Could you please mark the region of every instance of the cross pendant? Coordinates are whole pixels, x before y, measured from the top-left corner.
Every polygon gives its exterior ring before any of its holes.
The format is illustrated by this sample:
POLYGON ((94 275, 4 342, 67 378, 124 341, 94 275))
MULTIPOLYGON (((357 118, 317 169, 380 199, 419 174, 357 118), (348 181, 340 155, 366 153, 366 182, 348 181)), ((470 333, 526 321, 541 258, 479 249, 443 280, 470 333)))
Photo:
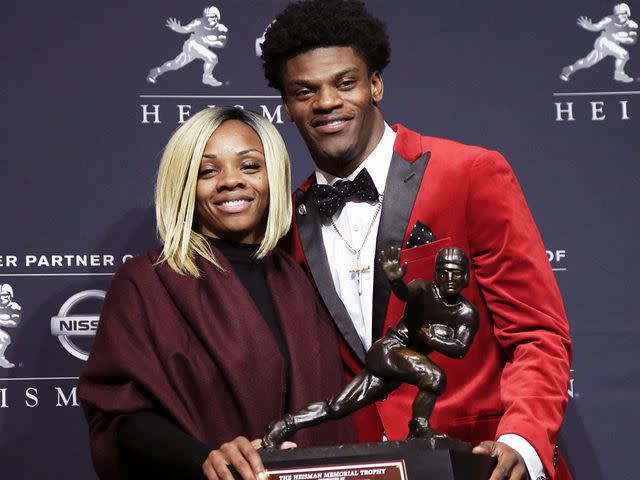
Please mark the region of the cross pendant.
POLYGON ((349 270, 349 272, 356 275, 357 285, 358 289, 358 293, 361 297, 362 293, 362 274, 370 272, 370 267, 366 266, 360 267, 360 259, 359 254, 356 258, 356 268, 349 270))

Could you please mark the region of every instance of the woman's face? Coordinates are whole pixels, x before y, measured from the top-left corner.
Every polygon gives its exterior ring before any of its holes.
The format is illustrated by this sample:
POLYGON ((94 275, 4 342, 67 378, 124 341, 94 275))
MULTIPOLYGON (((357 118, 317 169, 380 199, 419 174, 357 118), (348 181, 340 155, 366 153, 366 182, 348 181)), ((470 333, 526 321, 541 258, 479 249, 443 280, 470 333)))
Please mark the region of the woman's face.
POLYGON ((204 149, 198 176, 196 196, 196 213, 200 232, 206 235, 244 243, 259 243, 263 238, 268 213, 269 197, 269 187, 263 146, 259 137, 252 128, 238 120, 227 120, 211 135, 204 149))

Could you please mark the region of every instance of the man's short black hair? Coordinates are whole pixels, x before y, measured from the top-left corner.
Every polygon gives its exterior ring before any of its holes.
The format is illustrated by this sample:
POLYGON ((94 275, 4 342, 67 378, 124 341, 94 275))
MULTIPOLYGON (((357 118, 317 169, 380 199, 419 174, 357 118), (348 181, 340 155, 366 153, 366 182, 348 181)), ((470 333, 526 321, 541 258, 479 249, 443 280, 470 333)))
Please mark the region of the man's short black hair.
POLYGON ((388 65, 390 57, 390 44, 385 24, 368 12, 361 0, 302 0, 291 3, 276 18, 274 23, 268 28, 262 48, 263 69, 270 86, 274 87, 283 92, 282 75, 286 62, 297 55, 317 48, 337 46, 350 46, 362 57, 368 68, 369 73, 380 72, 388 65))

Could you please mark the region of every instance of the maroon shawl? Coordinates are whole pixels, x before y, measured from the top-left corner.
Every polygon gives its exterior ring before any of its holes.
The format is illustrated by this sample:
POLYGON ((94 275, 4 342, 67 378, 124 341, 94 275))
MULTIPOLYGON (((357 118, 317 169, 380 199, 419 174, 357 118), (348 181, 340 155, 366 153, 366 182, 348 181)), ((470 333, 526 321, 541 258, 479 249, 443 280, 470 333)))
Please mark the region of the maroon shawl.
MULTIPOLYGON (((218 445, 243 434, 252 440, 263 435, 269 421, 281 417, 288 397, 290 410, 295 411, 310 402, 321 400, 339 391, 344 379, 334 328, 314 290, 298 265, 284 252, 277 250, 264 259, 267 282, 291 359, 288 386, 285 377, 285 362, 270 330, 245 288, 221 253, 214 248, 214 252, 227 272, 221 272, 202 258, 197 261, 202 275, 199 279, 178 275, 164 263, 154 267, 159 251, 129 260, 114 277, 105 301, 91 354, 79 383, 78 391, 89 424, 92 456, 96 470, 102 479, 120 479, 117 439, 118 425, 125 415, 139 410, 152 409, 168 417, 200 441, 218 445)), ((350 422, 339 421, 301 431, 292 439, 300 446, 344 443, 355 440, 350 422)))

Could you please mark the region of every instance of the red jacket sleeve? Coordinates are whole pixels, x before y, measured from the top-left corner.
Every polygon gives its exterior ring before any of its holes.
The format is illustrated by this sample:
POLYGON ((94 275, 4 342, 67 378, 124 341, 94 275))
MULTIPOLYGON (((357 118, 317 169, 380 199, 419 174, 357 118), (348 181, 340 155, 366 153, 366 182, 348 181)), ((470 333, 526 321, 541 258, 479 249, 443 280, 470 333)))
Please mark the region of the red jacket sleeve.
POLYGON ((508 433, 515 433, 526 439, 536 450, 546 470, 552 477, 555 473, 553 462, 554 450, 566 405, 572 349, 569 337, 569 327, 559 291, 540 236, 515 176, 505 159, 498 152, 486 151, 477 157, 472 167, 467 205, 467 220, 470 250, 477 280, 492 317, 494 333, 506 357, 506 363, 501 376, 500 393, 505 413, 498 427, 496 437, 508 433))

